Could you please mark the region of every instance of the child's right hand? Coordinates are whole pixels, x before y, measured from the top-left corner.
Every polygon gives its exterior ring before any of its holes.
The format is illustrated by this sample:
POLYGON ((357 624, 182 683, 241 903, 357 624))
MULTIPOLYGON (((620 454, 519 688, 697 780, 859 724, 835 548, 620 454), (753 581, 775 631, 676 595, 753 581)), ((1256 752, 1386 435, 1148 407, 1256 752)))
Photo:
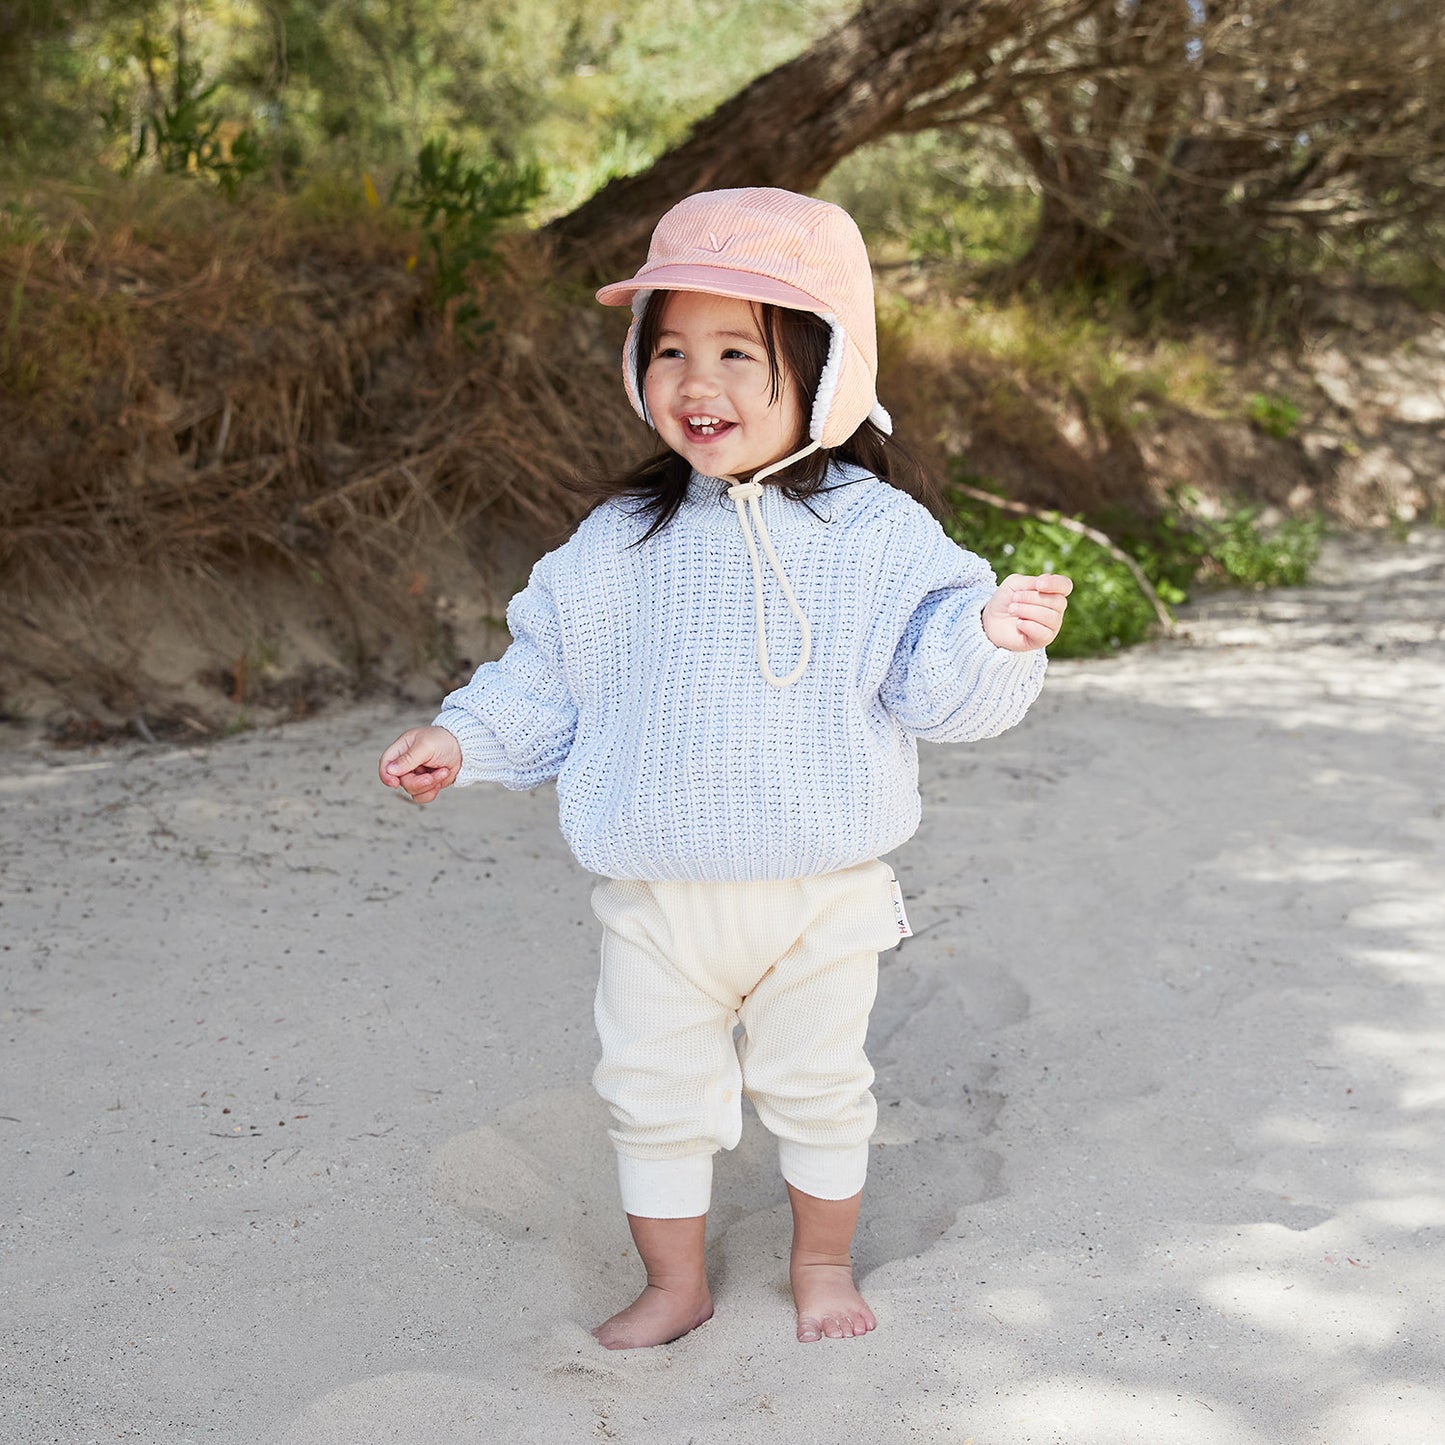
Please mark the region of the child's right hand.
POLYGON ((455 781, 462 762, 461 748, 455 736, 443 727, 427 726, 406 731, 384 751, 379 762, 380 781, 389 788, 401 788, 414 803, 423 804, 433 801, 441 790, 455 781))

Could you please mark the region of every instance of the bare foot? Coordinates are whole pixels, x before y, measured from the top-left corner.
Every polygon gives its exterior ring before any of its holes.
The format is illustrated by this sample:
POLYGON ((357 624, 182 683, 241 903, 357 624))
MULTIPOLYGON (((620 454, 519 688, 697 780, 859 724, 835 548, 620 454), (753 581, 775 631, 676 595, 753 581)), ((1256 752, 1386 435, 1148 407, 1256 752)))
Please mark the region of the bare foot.
POLYGON ((632 1304, 592 1330, 593 1334, 604 1347, 614 1350, 650 1347, 675 1340, 710 1319, 713 1313, 713 1304, 706 1285, 680 1290, 648 1284, 632 1304))
POLYGON ((876 1327, 876 1318, 855 1286, 850 1264, 808 1263, 794 1258, 790 1270, 790 1278, 797 1311, 797 1337, 800 1342, 813 1342, 825 1337, 832 1339, 849 1338, 864 1335, 876 1327))

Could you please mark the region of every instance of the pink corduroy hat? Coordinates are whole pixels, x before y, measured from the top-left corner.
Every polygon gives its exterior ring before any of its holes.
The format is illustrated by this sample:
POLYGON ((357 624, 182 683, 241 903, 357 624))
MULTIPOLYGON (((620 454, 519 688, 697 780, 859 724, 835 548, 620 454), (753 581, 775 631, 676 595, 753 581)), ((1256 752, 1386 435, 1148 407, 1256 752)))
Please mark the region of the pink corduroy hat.
POLYGON ((812 406, 808 436, 824 448, 840 445, 868 418, 884 432, 891 432, 891 420, 876 398, 877 350, 872 277, 865 244, 851 216, 831 203, 776 188, 740 188, 697 193, 678 203, 661 218, 653 232, 647 261, 631 279, 601 287, 596 298, 605 305, 632 305, 633 316, 623 356, 624 384, 633 407, 648 425, 653 423, 637 384, 637 324, 650 296, 657 290, 701 292, 813 312, 826 319, 833 331, 829 353, 812 406))

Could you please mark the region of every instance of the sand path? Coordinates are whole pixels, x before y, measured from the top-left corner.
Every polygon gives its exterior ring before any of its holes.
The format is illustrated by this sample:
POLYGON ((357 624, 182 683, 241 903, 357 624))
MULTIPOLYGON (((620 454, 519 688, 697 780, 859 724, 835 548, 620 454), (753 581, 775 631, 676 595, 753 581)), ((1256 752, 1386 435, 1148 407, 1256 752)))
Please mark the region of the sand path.
POLYGON ((186 750, 134 746, 65 754, 19 742, 0 755, 0 1143, 4 1147, 0 1440, 268 1445, 652 1442, 972 1441, 976 1445, 1438 1445, 1445 1437, 1445 749, 1445 536, 1426 533, 1409 545, 1334 545, 1309 590, 1214 599, 1190 618, 1186 640, 1101 663, 1057 665, 1030 721, 991 744, 925 751, 926 824, 895 860, 918 935, 886 959, 872 1036, 881 1117, 859 1259, 882 1328, 867 1340, 797 1346, 784 1289, 788 1210, 757 1120, 720 1168, 711 1246, 717 1318, 671 1348, 609 1356, 585 1332, 628 1295, 635 1277, 590 1074, 595 937, 582 876, 556 833, 554 796, 475 789, 418 811, 375 785, 374 755, 412 715, 378 707, 186 750))

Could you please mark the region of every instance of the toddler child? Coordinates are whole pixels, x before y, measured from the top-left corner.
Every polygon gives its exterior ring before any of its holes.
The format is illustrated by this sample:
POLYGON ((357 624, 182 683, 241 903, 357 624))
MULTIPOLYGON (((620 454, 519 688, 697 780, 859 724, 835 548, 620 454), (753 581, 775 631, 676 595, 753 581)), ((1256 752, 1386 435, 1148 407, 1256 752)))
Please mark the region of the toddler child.
POLYGON ((714 1152, 737 1145, 744 1092, 775 1137, 794 1220, 790 1273, 800 1341, 863 1335, 877 1323, 854 1284, 850 1254, 876 1112, 864 1042, 881 952, 907 931, 892 871, 878 858, 911 837, 919 821, 916 741, 989 738, 1018 722, 1038 692, 1072 584, 1062 576, 995 578, 986 563, 952 543, 925 509, 895 486, 890 418, 877 402, 874 297, 865 244, 850 217, 834 205, 777 189, 753 188, 693 194, 661 218, 639 273, 597 292, 602 303, 633 307, 622 372, 630 402, 664 443, 660 454, 619 480, 565 544, 542 559, 508 609, 511 647, 448 697, 433 725, 404 732, 380 758, 381 781, 426 804, 447 786, 488 780, 523 789, 556 778, 561 828, 581 864, 601 877, 592 898, 603 932, 595 1016, 603 1053, 593 1081, 611 1110, 622 1200, 647 1279, 639 1298, 593 1331, 608 1349, 637 1348, 673 1340, 712 1316, 703 1249, 714 1152))

